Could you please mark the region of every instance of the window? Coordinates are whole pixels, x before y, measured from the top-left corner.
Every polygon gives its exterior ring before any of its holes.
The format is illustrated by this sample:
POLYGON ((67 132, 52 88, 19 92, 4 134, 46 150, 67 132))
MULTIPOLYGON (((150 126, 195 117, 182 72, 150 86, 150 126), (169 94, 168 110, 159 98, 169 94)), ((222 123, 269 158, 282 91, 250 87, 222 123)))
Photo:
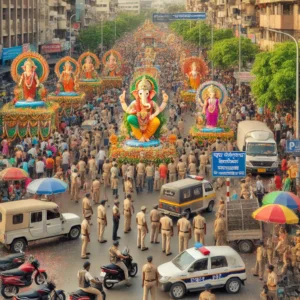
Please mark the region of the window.
POLYGON ((188 252, 184 251, 172 261, 174 265, 180 269, 180 270, 184 270, 189 266, 190 266, 194 259, 188 252))
POLYGON ((2 221, 2 213, 0 213, 0 224, 2 221))
POLYGON ((210 183, 206 183, 204 184, 205 192, 208 192, 213 191, 213 188, 211 184, 210 183))
POLYGON ((208 259, 204 259, 200 260, 196 262, 195 263, 193 267, 194 271, 194 272, 207 270, 208 264, 208 259))
POLYGON ((31 223, 35 223, 43 221, 42 220, 42 212, 34 212, 36 213, 31 213, 31 223))
POLYGON ((13 215, 13 223, 14 225, 18 224, 22 224, 23 222, 23 214, 16 214, 18 215, 13 215))
POLYGON ((184 191, 183 192, 183 199, 185 200, 191 197, 191 190, 189 189, 184 191))
POLYGON ((198 197, 202 197, 203 196, 202 193, 202 186, 200 186, 195 188, 194 188, 193 192, 194 196, 198 197))
POLYGON ((217 257, 212 257, 211 260, 211 269, 214 269, 226 267, 228 266, 227 261, 225 256, 215 256, 217 257))
POLYGON ((51 220, 53 219, 60 218, 60 213, 57 211, 55 211, 47 210, 47 220, 51 220))

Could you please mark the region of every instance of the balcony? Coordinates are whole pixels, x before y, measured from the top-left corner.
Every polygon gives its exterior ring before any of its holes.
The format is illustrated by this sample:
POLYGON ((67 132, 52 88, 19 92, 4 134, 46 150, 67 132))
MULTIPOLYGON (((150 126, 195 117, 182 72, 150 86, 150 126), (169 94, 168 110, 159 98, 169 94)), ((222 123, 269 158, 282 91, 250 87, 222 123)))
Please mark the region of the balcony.
POLYGON ((17 20, 17 34, 21 34, 22 30, 22 22, 19 20, 17 20))
POLYGON ((255 26, 257 22, 256 21, 256 16, 245 16, 244 18, 243 16, 242 22, 242 26, 245 27, 250 27, 255 26))
POLYGON ((274 29, 293 30, 294 28, 294 19, 293 15, 261 15, 260 18, 260 27, 272 28, 274 29))
POLYGON ((58 12, 54 10, 50 10, 49 15, 49 17, 52 17, 57 18, 58 14, 58 12))
POLYGON ((2 34, 3 36, 7 36, 8 34, 8 27, 7 26, 8 22, 3 20, 2 23, 2 34))
POLYGON ((64 30, 68 29, 67 28, 67 21, 65 16, 63 15, 64 16, 59 15, 57 19, 57 29, 64 30))

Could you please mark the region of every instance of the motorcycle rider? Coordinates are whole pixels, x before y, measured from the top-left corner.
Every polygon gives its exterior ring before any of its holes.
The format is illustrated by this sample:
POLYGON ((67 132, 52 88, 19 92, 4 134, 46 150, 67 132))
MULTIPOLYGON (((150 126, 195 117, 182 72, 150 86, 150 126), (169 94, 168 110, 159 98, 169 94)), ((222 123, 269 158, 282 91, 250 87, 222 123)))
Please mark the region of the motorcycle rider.
POLYGON ((129 257, 122 255, 122 254, 118 248, 119 244, 119 240, 118 242, 117 240, 113 242, 113 246, 109 249, 110 261, 113 264, 117 266, 123 270, 125 277, 126 282, 126 286, 130 286, 131 284, 129 281, 128 274, 128 270, 126 266, 122 260, 121 262, 121 259, 125 259, 129 257))
POLYGON ((90 262, 86 261, 83 266, 83 270, 78 271, 78 276, 77 274, 79 284, 79 288, 83 291, 87 293, 93 294, 97 296, 97 300, 102 300, 102 295, 100 291, 98 289, 91 287, 91 283, 95 283, 96 284, 100 283, 100 282, 93 278, 89 271, 90 269, 90 262))

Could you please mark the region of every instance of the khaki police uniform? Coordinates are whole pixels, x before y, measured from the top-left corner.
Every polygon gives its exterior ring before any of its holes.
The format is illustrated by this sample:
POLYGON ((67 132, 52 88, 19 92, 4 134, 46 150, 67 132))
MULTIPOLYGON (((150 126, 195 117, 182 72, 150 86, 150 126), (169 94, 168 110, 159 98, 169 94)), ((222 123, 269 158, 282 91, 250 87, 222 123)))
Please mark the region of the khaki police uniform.
POLYGON ((110 261, 111 263, 116 265, 122 269, 124 273, 126 282, 128 282, 128 270, 126 266, 123 261, 121 261, 119 257, 121 256, 121 252, 120 251, 117 247, 113 246, 109 249, 110 261))
POLYGON ((100 242, 104 240, 103 237, 105 229, 106 225, 107 227, 107 222, 106 209, 104 205, 99 205, 97 210, 97 214, 98 230, 98 241, 100 241, 100 242))
POLYGON ((144 275, 144 287, 143 300, 148 300, 148 296, 150 292, 151 298, 150 296, 151 300, 155 300, 156 298, 156 285, 158 277, 158 272, 156 266, 155 267, 152 263, 148 262, 143 266, 142 271, 144 275))
POLYGON ((192 161, 189 165, 188 170, 189 168, 189 174, 192 175, 196 175, 197 171, 196 168, 196 164, 193 162, 192 161))
POLYGON ((80 187, 77 181, 78 174, 76 173, 72 173, 71 176, 71 200, 79 201, 78 200, 79 191, 80 187))
POLYGON ((206 171, 206 166, 208 162, 207 155, 205 154, 201 154, 199 158, 200 162, 200 175, 205 175, 206 171))
POLYGON ((92 180, 95 180, 97 172, 97 167, 95 159, 93 159, 93 158, 88 161, 89 170, 89 174, 92 180))
POLYGON ((154 209, 151 210, 150 215, 151 226, 150 241, 156 243, 158 242, 159 227, 160 219, 160 215, 158 210, 154 208, 154 209))
POLYGON ((199 299, 200 300, 216 300, 216 296, 209 291, 204 291, 200 294, 199 299))
POLYGON ((128 180, 126 181, 125 181, 124 185, 125 195, 127 196, 129 193, 132 197, 132 192, 133 188, 132 183, 128 180))
POLYGON ((92 198, 95 203, 99 203, 100 199, 100 189, 101 185, 99 180, 97 179, 95 179, 92 183, 92 198))
POLYGON ((172 231, 173 223, 171 218, 167 216, 163 216, 160 220, 161 227, 162 241, 162 250, 167 254, 171 253, 170 252, 170 248, 171 236, 172 231))
POLYGON ((191 226, 190 221, 186 218, 182 217, 182 218, 178 220, 177 225, 179 229, 179 253, 180 253, 188 248, 188 242, 190 238, 190 234, 191 226))
POLYGON ((178 175, 179 179, 184 179, 186 174, 186 164, 183 162, 179 162, 177 165, 178 175))
POLYGON ((170 163, 168 164, 169 178, 169 182, 173 182, 176 181, 176 167, 175 163, 170 163))
POLYGON ((104 163, 103 166, 103 174, 104 186, 107 187, 110 185, 110 174, 111 164, 109 163, 104 163))
POLYGON ((258 278, 263 278, 264 268, 264 261, 266 257, 266 251, 264 247, 265 246, 258 246, 256 252, 256 262, 254 270, 254 275, 258 275, 260 277, 258 278))
POLYGON ((78 282, 79 288, 83 291, 87 293, 93 294, 97 296, 97 300, 102 300, 102 295, 100 291, 98 289, 91 287, 90 280, 93 279, 93 278, 89 272, 87 270, 83 269, 78 272, 78 282))
POLYGON ((200 215, 197 215, 193 220, 193 224, 194 238, 195 242, 199 242, 204 245, 205 245, 205 227, 206 221, 204 217, 200 215))
POLYGON ((223 217, 217 217, 217 218, 214 223, 214 230, 216 242, 216 246, 221 246, 226 245, 226 239, 225 234, 226 234, 225 230, 226 226, 225 221, 223 217))
POLYGON ((277 299, 277 283, 278 279, 277 278, 277 274, 273 271, 270 273, 268 273, 267 283, 268 289, 268 295, 273 297, 273 299, 277 299))
POLYGON ((87 257, 87 247, 89 242, 90 230, 90 226, 87 220, 85 219, 84 219, 81 225, 81 236, 82 242, 81 257, 83 258, 87 257))
POLYGON ((86 165, 85 161, 81 160, 78 163, 78 170, 80 177, 81 183, 81 185, 82 187, 85 181, 86 165))
POLYGON ((90 200, 88 199, 90 198, 84 197, 82 201, 83 216, 85 217, 85 216, 89 214, 92 215, 93 213, 93 212, 90 200))
POLYGON ((268 264, 271 265, 272 265, 273 254, 274 250, 273 240, 272 237, 269 237, 267 240, 266 244, 267 250, 267 254, 268 264))
POLYGON ((124 213, 124 232, 132 231, 131 230, 131 219, 133 211, 132 205, 132 201, 130 199, 126 198, 123 203, 124 213))
POLYGON ((144 184, 145 172, 145 165, 143 163, 139 162, 137 165, 136 169, 137 171, 137 187, 143 188, 144 184))
POLYGON ((137 243, 138 248, 139 248, 143 249, 147 247, 145 247, 145 239, 147 232, 145 212, 141 211, 137 213, 136 217, 138 226, 137 243))

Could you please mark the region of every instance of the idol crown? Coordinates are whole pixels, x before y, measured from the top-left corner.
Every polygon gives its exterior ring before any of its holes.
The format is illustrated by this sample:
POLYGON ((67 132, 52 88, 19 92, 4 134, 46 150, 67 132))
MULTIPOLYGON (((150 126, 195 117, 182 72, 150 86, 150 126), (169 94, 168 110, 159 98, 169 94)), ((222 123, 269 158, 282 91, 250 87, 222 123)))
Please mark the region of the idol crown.
POLYGON ((151 83, 147 80, 145 76, 144 76, 140 82, 139 82, 138 86, 138 90, 151 90, 152 88, 151 83))

